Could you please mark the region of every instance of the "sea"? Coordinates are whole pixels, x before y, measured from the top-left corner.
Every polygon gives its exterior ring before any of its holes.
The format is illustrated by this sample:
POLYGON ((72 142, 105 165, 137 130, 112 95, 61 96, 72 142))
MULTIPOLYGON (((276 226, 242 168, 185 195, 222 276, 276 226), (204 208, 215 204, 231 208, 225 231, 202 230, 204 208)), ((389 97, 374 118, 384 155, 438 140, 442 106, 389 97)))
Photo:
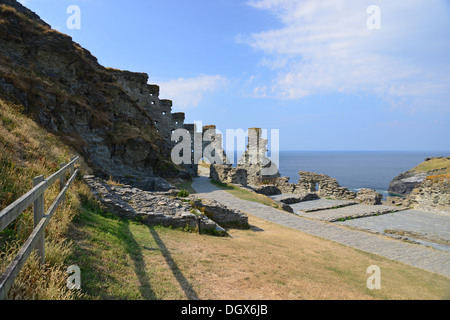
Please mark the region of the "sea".
POLYGON ((279 170, 281 175, 289 177, 291 183, 297 183, 300 177, 298 171, 308 171, 318 173, 325 174, 337 180, 342 187, 346 187, 353 191, 357 191, 362 188, 369 188, 374 189, 383 194, 384 198, 390 195, 387 190, 391 181, 400 174, 413 168, 424 161, 427 157, 450 156, 450 151, 280 151, 279 160, 279 170))

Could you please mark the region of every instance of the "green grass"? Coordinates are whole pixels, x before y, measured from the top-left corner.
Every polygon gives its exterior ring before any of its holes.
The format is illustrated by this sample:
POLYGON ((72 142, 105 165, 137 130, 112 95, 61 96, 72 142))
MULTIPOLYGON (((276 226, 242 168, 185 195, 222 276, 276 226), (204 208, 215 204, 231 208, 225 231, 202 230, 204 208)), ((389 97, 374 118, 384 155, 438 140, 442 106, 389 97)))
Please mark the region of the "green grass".
POLYGON ((278 203, 272 199, 270 197, 243 189, 236 186, 223 183, 213 180, 211 180, 211 183, 220 188, 226 191, 240 199, 254 202, 259 203, 264 205, 282 210, 282 206, 278 203))
POLYGON ((413 170, 421 172, 424 172, 438 169, 442 169, 442 172, 439 174, 450 174, 450 159, 445 158, 435 159, 437 158, 427 161, 424 162, 415 167, 413 170))
POLYGON ((82 289, 85 299, 101 300, 116 299, 138 300, 183 299, 183 295, 167 266, 168 262, 164 263, 164 257, 167 253, 158 237, 159 230, 164 228, 146 226, 137 222, 119 218, 102 210, 93 199, 86 198, 82 199, 82 208, 79 215, 75 219, 70 234, 77 241, 71 259, 71 263, 79 266, 81 270, 82 289))
POLYGON ((178 184, 175 185, 177 189, 181 190, 185 190, 191 194, 196 194, 197 192, 192 186, 192 181, 185 181, 185 182, 178 184))

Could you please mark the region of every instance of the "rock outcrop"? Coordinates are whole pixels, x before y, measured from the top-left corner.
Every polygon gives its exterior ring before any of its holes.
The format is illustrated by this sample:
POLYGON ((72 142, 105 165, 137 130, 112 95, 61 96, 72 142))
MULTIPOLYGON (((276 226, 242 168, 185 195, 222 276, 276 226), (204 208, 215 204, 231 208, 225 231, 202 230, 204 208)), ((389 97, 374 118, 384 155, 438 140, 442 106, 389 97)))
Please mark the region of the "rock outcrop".
POLYGON ((193 207, 199 210, 212 220, 218 224, 222 227, 227 228, 229 227, 246 229, 250 228, 248 221, 248 217, 240 211, 231 209, 214 200, 205 199, 201 199, 193 195, 193 199, 194 199, 192 203, 193 207))
POLYGON ((425 162, 410 170, 401 174, 393 179, 389 186, 388 191, 393 194, 404 196, 408 195, 425 180, 428 176, 446 174, 450 169, 450 157, 435 157, 425 159, 425 162))
POLYGON ((417 187, 421 183, 422 183, 427 176, 427 172, 416 172, 415 170, 411 170, 401 174, 395 178, 393 180, 390 184, 388 189, 389 193, 394 194, 400 195, 404 196, 410 194, 413 189, 417 187))

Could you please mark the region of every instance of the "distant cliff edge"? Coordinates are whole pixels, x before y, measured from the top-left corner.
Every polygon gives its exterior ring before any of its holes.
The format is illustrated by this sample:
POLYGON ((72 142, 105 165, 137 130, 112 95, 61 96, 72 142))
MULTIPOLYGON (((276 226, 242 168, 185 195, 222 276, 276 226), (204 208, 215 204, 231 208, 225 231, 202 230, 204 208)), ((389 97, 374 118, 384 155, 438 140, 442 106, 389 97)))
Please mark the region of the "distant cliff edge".
POLYGON ((450 175, 450 157, 436 157, 434 158, 428 158, 422 163, 410 170, 401 174, 392 180, 389 187, 388 191, 393 194, 404 196, 408 195, 418 186, 429 176, 444 175, 450 175))
POLYGON ((393 180, 390 185, 389 192, 399 195, 404 195, 403 199, 392 197, 387 200, 393 203, 396 203, 411 207, 416 209, 450 214, 450 157, 437 157, 433 158, 428 158, 416 167, 400 175, 393 180))

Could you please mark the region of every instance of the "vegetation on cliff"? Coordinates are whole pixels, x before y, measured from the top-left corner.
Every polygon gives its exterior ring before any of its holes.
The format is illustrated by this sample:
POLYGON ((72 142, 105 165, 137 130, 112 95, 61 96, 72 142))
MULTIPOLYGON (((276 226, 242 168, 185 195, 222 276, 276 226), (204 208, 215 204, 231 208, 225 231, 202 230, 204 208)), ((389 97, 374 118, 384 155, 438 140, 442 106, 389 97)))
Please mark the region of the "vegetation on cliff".
POLYGON ((437 157, 435 158, 429 158, 424 162, 420 164, 411 170, 413 170, 419 172, 436 173, 433 175, 450 175, 450 157, 437 157))

